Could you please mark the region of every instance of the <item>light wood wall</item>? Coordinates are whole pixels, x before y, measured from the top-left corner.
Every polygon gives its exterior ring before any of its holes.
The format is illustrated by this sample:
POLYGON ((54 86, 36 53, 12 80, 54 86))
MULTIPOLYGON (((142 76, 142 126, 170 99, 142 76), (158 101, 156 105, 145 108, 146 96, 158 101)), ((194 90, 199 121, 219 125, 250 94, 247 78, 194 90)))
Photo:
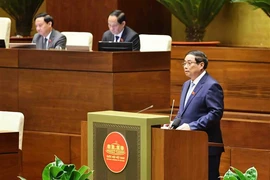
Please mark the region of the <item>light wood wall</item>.
MULTIPOLYGON (((223 46, 230 46, 253 47, 270 47, 270 18, 260 9, 254 10, 254 7, 246 3, 226 3, 220 12, 215 18, 209 25, 206 30, 204 41, 220 41, 223 46)), ((172 36, 174 41, 185 41, 185 34, 184 32, 185 28, 183 24, 179 20, 172 16, 172 36)))

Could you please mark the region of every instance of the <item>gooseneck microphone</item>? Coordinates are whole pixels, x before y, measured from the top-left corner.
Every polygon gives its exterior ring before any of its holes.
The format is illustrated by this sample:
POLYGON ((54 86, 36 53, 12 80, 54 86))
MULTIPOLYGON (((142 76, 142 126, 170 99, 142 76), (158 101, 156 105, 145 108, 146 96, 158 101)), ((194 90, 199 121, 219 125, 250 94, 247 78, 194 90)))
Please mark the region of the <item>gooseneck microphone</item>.
POLYGON ((175 100, 173 99, 171 110, 170 115, 170 119, 169 117, 170 122, 168 123, 171 123, 172 115, 174 107, 174 104, 175 100))
POLYGON ((139 111, 136 113, 140 113, 152 108, 153 108, 153 105, 150 106, 139 111))

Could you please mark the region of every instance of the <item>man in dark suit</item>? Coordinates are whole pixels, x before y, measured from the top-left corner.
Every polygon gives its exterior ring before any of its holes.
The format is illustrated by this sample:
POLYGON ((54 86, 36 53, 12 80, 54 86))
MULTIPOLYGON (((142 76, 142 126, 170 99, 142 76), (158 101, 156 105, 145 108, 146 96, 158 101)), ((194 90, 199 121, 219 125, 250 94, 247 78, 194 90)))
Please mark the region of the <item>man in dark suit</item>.
POLYGON ((108 24, 109 30, 108 30, 103 34, 102 41, 124 42, 132 42, 133 44, 133 50, 140 50, 140 41, 138 33, 137 33, 126 25, 126 18, 125 13, 120 10, 116 10, 112 12, 111 12, 108 18, 108 24))
MULTIPOLYGON (((183 64, 184 72, 190 79, 183 84, 183 86, 180 101, 179 110, 172 124, 171 123, 172 128, 179 130, 195 130, 204 131, 208 134, 208 138, 209 142, 222 143, 222 135, 220 127, 220 121, 223 115, 224 105, 224 97, 222 88, 217 81, 210 76, 206 71, 208 64, 208 60, 206 56, 203 52, 195 50, 196 51, 191 51, 186 54, 183 64)), ((224 147, 209 147, 209 180, 219 180, 219 172, 220 158, 223 151, 224 151, 224 147)))
POLYGON ((42 13, 38 15, 37 15, 34 20, 35 20, 35 24, 37 32, 34 36, 32 42, 35 43, 36 43, 36 48, 39 49, 65 49, 66 47, 66 37, 58 31, 54 29, 53 28, 54 21, 53 20, 52 16, 51 16, 46 13, 42 13))

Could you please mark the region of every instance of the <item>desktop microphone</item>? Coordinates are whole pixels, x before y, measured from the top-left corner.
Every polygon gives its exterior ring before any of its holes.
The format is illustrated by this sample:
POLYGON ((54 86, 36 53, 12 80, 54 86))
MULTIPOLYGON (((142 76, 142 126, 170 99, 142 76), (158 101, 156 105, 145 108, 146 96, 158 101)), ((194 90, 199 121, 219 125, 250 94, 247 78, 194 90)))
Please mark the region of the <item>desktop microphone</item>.
POLYGON ((139 111, 136 113, 140 113, 149 109, 153 108, 153 105, 150 106, 139 111))

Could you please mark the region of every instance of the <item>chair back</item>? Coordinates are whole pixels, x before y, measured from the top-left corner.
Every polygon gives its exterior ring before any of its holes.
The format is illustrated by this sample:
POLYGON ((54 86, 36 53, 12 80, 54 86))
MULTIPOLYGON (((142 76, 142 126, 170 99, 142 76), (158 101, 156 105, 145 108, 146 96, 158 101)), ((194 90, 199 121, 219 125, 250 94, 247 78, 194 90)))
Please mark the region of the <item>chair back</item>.
POLYGON ((140 41, 140 51, 171 51, 171 46, 172 40, 171 36, 167 35, 163 35, 147 34, 141 34, 139 35, 140 41))
MULTIPOLYGON (((92 51, 92 47, 93 35, 89 32, 75 32, 65 31, 60 33, 62 33, 62 34, 66 36, 67 40, 67 44, 66 42, 67 47, 70 46, 87 46, 89 47, 89 51, 92 51)), ((67 49, 68 51, 68 48, 67 49)))
POLYGON ((4 17, 0 17, 0 28, 1 26, 0 35, 0 39, 4 39, 5 40, 5 44, 6 48, 9 48, 10 36, 11 26, 11 22, 10 18, 4 17))
POLYGON ((24 115, 20 112, 2 111, 0 111, 0 130, 5 130, 19 132, 19 149, 22 150, 23 135, 24 119, 24 115))

